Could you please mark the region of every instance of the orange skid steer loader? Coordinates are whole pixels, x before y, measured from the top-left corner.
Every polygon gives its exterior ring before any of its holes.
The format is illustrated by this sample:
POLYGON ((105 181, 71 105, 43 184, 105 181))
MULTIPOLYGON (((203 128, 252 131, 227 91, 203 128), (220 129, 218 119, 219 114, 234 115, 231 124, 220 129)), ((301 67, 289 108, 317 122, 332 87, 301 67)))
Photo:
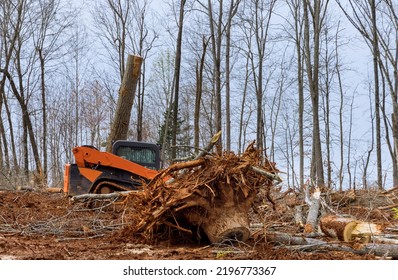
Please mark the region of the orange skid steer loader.
POLYGON ((143 182, 148 182, 156 176, 161 166, 160 155, 160 149, 158 145, 150 143, 118 140, 114 143, 112 149, 112 153, 106 152, 102 152, 92 146, 80 146, 73 148, 73 152, 75 159, 75 164, 65 164, 64 175, 64 185, 63 189, 64 193, 70 196, 91 193, 104 194, 119 191, 137 190, 143 182))

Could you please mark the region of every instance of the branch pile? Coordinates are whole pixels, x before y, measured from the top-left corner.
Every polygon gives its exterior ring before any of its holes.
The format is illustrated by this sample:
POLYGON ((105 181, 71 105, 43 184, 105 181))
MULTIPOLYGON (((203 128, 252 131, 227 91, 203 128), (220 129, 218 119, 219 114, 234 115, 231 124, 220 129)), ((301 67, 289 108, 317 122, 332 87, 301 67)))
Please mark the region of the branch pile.
POLYGON ((162 172, 148 184, 144 184, 141 191, 128 193, 127 204, 132 206, 132 212, 127 214, 128 221, 134 233, 143 233, 147 238, 151 238, 153 234, 174 229, 184 232, 192 232, 201 228, 213 244, 228 239, 246 240, 250 237, 248 212, 256 196, 260 189, 270 190, 275 180, 280 181, 275 164, 263 159, 252 142, 241 156, 227 151, 222 155, 208 155, 201 158, 186 162, 174 164, 162 172))

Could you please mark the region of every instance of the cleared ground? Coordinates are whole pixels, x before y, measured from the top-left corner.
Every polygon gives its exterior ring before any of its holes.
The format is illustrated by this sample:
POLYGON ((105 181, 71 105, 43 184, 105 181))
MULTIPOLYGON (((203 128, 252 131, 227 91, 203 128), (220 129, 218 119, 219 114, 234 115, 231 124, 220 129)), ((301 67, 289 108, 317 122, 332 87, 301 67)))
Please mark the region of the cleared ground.
MULTIPOLYGON (((263 233, 265 229, 261 226, 253 229, 253 236, 245 243, 237 243, 212 245, 175 234, 169 238, 162 237, 155 240, 145 240, 141 237, 132 235, 128 229, 128 221, 125 220, 126 212, 131 210, 109 202, 91 203, 71 203, 69 199, 60 193, 13 191, 0 191, 0 259, 45 259, 58 260, 67 259, 71 260, 126 259, 179 259, 183 260, 200 259, 346 259, 378 259, 372 254, 361 255, 348 252, 321 249, 308 251, 300 248, 293 249, 285 245, 272 244, 265 241, 263 233)), ((264 211, 269 214, 266 218, 266 227, 270 230, 276 229, 291 234, 299 234, 301 230, 293 225, 293 216, 287 210, 282 207, 276 211, 265 207, 264 211)), ((369 210, 358 206, 343 209, 361 218, 397 226, 392 211, 369 210)))

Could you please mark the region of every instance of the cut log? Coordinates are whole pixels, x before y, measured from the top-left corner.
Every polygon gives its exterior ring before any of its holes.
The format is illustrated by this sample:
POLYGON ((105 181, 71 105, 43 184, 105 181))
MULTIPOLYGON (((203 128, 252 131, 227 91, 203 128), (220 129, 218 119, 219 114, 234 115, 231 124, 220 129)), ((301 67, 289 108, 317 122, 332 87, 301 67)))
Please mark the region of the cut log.
POLYGON ((50 193, 60 193, 64 190, 62 188, 58 188, 55 187, 51 188, 47 188, 44 190, 50 193))
POLYGON ((349 218, 341 217, 334 215, 328 215, 320 218, 320 227, 323 233, 331 237, 336 238, 342 241, 351 241, 352 237, 352 233, 357 225, 359 221, 349 218))
POLYGON ((121 85, 119 90, 119 94, 118 98, 117 105, 109 136, 108 135, 106 150, 111 153, 113 141, 119 140, 123 140, 127 139, 127 135, 128 131, 131 113, 134 101, 136 88, 138 83, 141 71, 141 66, 143 59, 142 57, 134 55, 129 55, 127 60, 126 67, 123 77, 121 85))
POLYGON ((320 221, 320 227, 323 233, 328 236, 339 239, 339 240, 349 242, 354 241, 358 241, 362 243, 366 243, 370 242, 372 235, 376 235, 381 233, 382 227, 376 224, 359 221, 355 219, 346 217, 342 217, 335 215, 327 215, 322 217, 320 221))
POLYGON ((138 192, 136 191, 124 191, 120 192, 116 192, 104 194, 93 194, 93 193, 77 195, 72 197, 71 200, 73 202, 85 200, 95 199, 102 200, 119 198, 125 196, 126 196, 133 192, 138 192))

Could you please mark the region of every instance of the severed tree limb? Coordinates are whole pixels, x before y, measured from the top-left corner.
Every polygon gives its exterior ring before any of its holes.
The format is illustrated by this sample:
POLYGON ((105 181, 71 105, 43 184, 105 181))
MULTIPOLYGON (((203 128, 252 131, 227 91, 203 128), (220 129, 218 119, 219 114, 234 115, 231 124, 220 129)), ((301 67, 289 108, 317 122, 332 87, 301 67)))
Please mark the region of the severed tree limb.
POLYGON ((312 233, 316 231, 317 224, 320 206, 320 195, 321 193, 318 187, 315 191, 313 194, 310 198, 309 203, 310 205, 307 217, 306 223, 304 229, 304 233, 309 234, 307 233, 312 233))
POLYGON ((183 161, 196 160, 201 158, 208 154, 212 149, 219 139, 221 135, 221 130, 214 135, 213 136, 209 143, 204 148, 192 147, 193 148, 201 151, 196 155, 184 158, 181 158, 175 161, 183 161))
POLYGON ((370 243, 360 246, 357 248, 352 248, 341 243, 328 243, 328 242, 312 238, 307 238, 299 236, 293 236, 286 233, 275 232, 266 233, 265 237, 267 242, 286 245, 295 247, 287 247, 295 250, 299 249, 307 251, 325 250, 334 251, 342 251, 349 252, 360 255, 371 254, 378 256, 387 256, 396 259, 398 258, 398 244, 390 244, 370 243))
MULTIPOLYGON (((196 167, 201 165, 204 163, 204 159, 203 158, 199 158, 201 159, 194 160, 187 162, 182 162, 173 164, 162 172, 161 172, 154 177, 151 182, 161 179, 165 178, 166 177, 172 172, 178 171, 183 169, 196 167)), ((171 179, 166 182, 169 183, 170 183, 174 181, 174 180, 172 177, 171 179)))
POLYGON ((280 182, 284 181, 276 174, 273 174, 261 168, 254 166, 250 166, 250 167, 253 171, 266 177, 269 179, 274 180, 280 182))
POLYGON ((207 145, 207 146, 203 148, 203 149, 200 153, 196 155, 194 159, 198 159, 206 155, 213 147, 218 141, 221 135, 221 130, 220 130, 213 136, 211 140, 207 145))
POLYGON ((309 238, 301 236, 293 236, 289 234, 285 233, 277 232, 267 232, 265 237, 267 242, 276 243, 287 245, 311 245, 315 244, 317 245, 322 244, 326 244, 326 242, 324 241, 312 238, 309 238))
POLYGON ((379 210, 387 210, 398 207, 398 203, 394 203, 396 204, 387 205, 387 206, 378 207, 379 210))
POLYGON ((373 236, 372 239, 374 242, 388 244, 394 244, 398 245, 398 241, 397 239, 389 238, 382 236, 373 236))
POLYGON ((287 247, 289 249, 307 251, 320 251, 318 250, 327 251, 336 251, 349 252, 358 255, 369 255, 369 254, 380 257, 387 257, 395 259, 398 259, 398 245, 392 244, 380 244, 376 243, 372 244, 368 244, 361 248, 352 248, 348 246, 339 244, 329 243, 324 243, 316 244, 298 245, 287 247))
POLYGON ((72 197, 71 200, 73 202, 89 199, 110 199, 123 197, 133 192, 138 192, 136 191, 123 191, 121 192, 116 192, 105 194, 95 194, 91 193, 78 195, 72 197))

